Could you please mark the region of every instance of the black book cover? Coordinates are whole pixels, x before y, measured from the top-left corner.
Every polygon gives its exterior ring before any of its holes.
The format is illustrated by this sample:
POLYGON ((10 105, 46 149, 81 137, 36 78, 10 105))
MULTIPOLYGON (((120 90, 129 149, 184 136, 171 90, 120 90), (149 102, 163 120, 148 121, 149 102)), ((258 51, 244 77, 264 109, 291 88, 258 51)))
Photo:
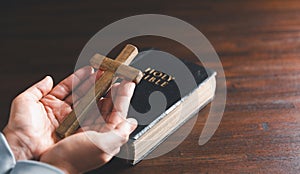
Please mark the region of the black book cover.
POLYGON ((136 86, 134 94, 131 100, 131 105, 129 109, 128 116, 137 119, 139 123, 138 128, 130 135, 130 139, 134 140, 137 139, 146 132, 161 119, 163 118, 166 113, 170 109, 185 96, 192 92, 195 89, 208 77, 208 75, 204 67, 193 63, 183 61, 170 54, 155 50, 147 50, 139 53, 135 60, 131 65, 132 66, 144 71, 144 76, 140 83, 136 86))

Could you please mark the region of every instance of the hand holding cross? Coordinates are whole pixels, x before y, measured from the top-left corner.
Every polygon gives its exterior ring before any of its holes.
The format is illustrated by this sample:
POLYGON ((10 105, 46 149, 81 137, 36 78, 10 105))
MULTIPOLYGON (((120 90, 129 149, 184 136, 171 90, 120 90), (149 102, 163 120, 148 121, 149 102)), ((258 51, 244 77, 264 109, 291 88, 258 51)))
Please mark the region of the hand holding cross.
POLYGON ((59 126, 56 131, 58 136, 61 138, 64 138, 73 134, 79 127, 79 123, 85 119, 87 113, 93 102, 97 101, 109 90, 111 86, 116 80, 114 77, 119 77, 129 81, 132 81, 137 84, 142 79, 143 73, 139 70, 129 66, 128 65, 134 58, 138 53, 138 51, 136 47, 132 45, 128 44, 117 57, 115 61, 109 58, 102 56, 98 54, 94 55, 90 61, 91 65, 95 68, 97 68, 105 71, 101 78, 97 80, 95 84, 95 88, 92 87, 87 93, 79 102, 76 109, 80 112, 78 116, 76 116, 74 109, 65 119, 59 126))

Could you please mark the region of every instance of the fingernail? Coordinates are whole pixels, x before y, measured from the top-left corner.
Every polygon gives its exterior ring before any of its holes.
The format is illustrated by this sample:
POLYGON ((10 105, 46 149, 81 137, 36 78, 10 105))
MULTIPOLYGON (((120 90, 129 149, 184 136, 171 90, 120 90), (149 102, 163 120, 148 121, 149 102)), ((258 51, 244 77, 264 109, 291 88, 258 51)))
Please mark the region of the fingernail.
POLYGON ((48 82, 52 82, 52 77, 48 75, 42 80, 46 80, 48 82))
POLYGON ((131 127, 131 131, 132 131, 137 127, 138 123, 136 119, 132 118, 127 118, 129 119, 126 119, 130 125, 131 127))
POLYGON ((93 74, 95 71, 93 67, 91 66, 89 66, 90 70, 90 74, 93 74))
POLYGON ((136 119, 132 118, 128 118, 127 121, 132 124, 137 125, 138 123, 136 119))

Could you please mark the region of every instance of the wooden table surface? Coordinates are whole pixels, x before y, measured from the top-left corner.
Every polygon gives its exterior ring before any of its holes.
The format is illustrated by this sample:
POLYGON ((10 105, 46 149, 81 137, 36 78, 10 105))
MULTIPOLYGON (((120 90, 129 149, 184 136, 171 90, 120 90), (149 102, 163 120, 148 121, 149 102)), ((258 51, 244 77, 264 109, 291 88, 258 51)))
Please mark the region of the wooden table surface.
MULTIPOLYGON (((154 0, 142 2, 141 0, 116 2, 110 1, 100 2, 95 0, 63 2, 57 0, 47 1, 13 1, 1 2, 0 9, 0 53, 1 57, 0 72, 0 114, 0 127, 2 131, 8 119, 11 100, 19 93, 46 75, 52 75, 56 83, 73 71, 77 58, 85 44, 95 33, 105 26, 117 20, 133 15, 149 13, 165 14, 179 18, 188 22, 201 31, 210 41, 219 55, 225 71, 228 92, 225 112, 221 123, 215 134, 209 142, 202 146, 198 146, 198 139, 209 110, 209 106, 199 113, 197 122, 189 136, 176 148, 170 152, 158 158, 143 161, 134 167, 125 167, 116 159, 107 165, 91 173, 238 173, 300 173, 300 52, 300 1, 294 0, 254 0, 242 1, 226 0, 202 1, 174 0, 170 1, 154 0)), ((141 47, 157 47, 166 51, 177 50, 177 55, 181 57, 189 57, 189 53, 176 44, 168 44, 169 41, 159 38, 146 38, 139 40, 131 41, 141 47)))

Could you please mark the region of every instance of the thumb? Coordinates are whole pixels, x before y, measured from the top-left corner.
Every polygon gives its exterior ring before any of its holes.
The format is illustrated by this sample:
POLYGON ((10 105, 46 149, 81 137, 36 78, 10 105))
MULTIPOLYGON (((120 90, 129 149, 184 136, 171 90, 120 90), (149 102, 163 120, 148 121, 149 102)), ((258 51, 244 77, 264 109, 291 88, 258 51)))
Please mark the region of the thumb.
POLYGON ((132 118, 129 118, 120 123, 115 127, 115 130, 119 135, 124 136, 129 136, 129 134, 135 130, 137 126, 137 124, 138 124, 136 119, 132 118))
POLYGON ((136 120, 132 118, 128 118, 116 126, 116 128, 109 132, 103 133, 98 133, 98 138, 93 138, 93 141, 96 146, 101 149, 108 154, 112 155, 112 156, 116 154, 122 145, 126 143, 128 140, 130 133, 134 131, 134 130, 137 126, 137 122, 136 120))
POLYGON ((39 101, 42 97, 46 95, 52 90, 53 84, 53 80, 50 76, 46 76, 46 77, 29 88, 23 93, 27 93, 33 95, 35 99, 35 101, 39 101))

